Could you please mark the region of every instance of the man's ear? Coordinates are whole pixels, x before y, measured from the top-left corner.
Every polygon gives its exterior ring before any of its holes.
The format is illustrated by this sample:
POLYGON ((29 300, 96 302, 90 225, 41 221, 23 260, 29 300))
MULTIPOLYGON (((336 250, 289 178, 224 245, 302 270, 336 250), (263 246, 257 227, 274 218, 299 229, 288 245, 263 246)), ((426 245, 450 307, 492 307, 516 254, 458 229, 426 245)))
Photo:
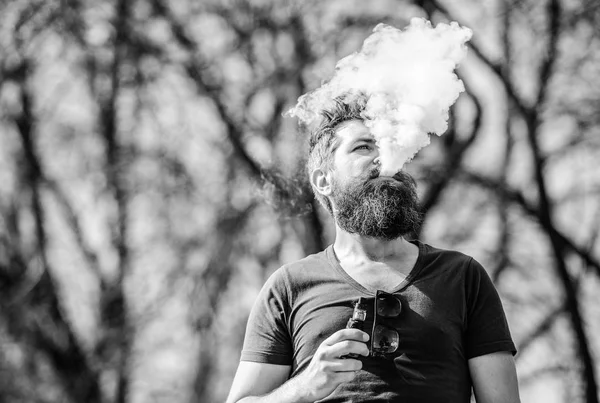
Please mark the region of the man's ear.
POLYGON ((323 170, 319 168, 314 170, 311 174, 310 179, 311 183, 315 190, 319 192, 322 196, 330 196, 332 192, 331 185, 331 178, 330 173, 323 170))

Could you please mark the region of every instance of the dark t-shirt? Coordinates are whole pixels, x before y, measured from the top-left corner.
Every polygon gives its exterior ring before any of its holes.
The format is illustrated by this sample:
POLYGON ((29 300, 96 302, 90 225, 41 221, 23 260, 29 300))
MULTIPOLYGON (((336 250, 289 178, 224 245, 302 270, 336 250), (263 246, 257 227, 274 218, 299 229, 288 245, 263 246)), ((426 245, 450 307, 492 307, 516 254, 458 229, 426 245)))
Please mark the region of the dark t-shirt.
MULTIPOLYGON (((500 351, 516 352, 498 294, 483 267, 470 257, 458 252, 443 250, 415 241, 419 248, 419 257, 409 276, 399 285, 389 287, 402 303, 402 312, 393 324, 400 336, 399 350, 387 357, 362 357, 363 367, 353 381, 341 385, 322 402, 470 402, 471 382, 467 362, 470 358, 500 351)), ((326 250, 282 267, 271 276, 262 289, 250 315, 247 327, 241 360, 292 366, 291 378, 306 368, 319 345, 333 333, 345 327, 352 314, 354 301, 359 297, 367 298, 370 305, 364 329, 369 332, 373 323, 373 303, 375 295, 351 278, 341 267, 331 245, 326 250)))

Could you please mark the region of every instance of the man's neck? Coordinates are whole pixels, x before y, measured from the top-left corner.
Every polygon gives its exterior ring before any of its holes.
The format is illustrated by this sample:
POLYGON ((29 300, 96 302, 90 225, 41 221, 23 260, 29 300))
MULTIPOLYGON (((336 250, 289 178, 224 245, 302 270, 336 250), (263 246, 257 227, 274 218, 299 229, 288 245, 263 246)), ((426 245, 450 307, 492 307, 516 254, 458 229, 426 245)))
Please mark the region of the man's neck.
POLYGON ((391 261, 403 260, 405 258, 414 254, 416 246, 403 239, 402 237, 392 240, 386 240, 367 237, 356 234, 351 234, 336 225, 336 236, 334 244, 334 248, 337 256, 341 260, 351 259, 355 261, 368 261, 384 263, 391 261))
POLYGON ((373 291, 380 289, 391 292, 410 274, 418 258, 418 247, 401 238, 389 241, 376 239, 349 233, 336 227, 336 239, 334 243, 334 250, 341 266, 347 274, 364 287, 373 291))

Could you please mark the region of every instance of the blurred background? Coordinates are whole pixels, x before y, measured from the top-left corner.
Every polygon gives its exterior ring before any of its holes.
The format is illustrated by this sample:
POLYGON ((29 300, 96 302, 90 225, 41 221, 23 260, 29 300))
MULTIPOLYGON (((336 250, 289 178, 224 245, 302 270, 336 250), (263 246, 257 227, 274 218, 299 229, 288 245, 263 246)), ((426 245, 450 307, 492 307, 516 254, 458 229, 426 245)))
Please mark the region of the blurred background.
POLYGON ((224 402, 237 366, 249 310, 266 277, 283 264, 320 250, 332 242, 332 222, 310 195, 303 173, 306 133, 295 120, 281 116, 300 96, 330 78, 337 60, 357 50, 378 22, 402 28, 415 16, 438 22, 456 21, 474 30, 468 57, 458 71, 467 88, 452 110, 450 130, 421 152, 406 169, 416 177, 426 219, 419 238, 430 244, 469 253, 485 266, 499 289, 519 352, 516 359, 523 402, 599 402, 600 361, 600 171, 600 3, 594 0, 221 0, 1 0, 0 9, 0 402, 224 402))

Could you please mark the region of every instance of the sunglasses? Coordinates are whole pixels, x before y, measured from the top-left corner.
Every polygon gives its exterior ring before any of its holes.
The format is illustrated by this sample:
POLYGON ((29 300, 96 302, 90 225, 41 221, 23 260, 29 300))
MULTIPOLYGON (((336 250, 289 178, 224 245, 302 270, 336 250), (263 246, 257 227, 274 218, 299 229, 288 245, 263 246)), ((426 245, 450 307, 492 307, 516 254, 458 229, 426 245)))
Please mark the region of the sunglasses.
POLYGON ((390 319, 397 318, 400 314, 402 309, 401 301, 392 294, 379 290, 376 293, 374 308, 375 313, 374 318, 372 334, 371 355, 375 357, 393 353, 397 351, 400 339, 398 331, 393 327, 385 323, 390 319))

